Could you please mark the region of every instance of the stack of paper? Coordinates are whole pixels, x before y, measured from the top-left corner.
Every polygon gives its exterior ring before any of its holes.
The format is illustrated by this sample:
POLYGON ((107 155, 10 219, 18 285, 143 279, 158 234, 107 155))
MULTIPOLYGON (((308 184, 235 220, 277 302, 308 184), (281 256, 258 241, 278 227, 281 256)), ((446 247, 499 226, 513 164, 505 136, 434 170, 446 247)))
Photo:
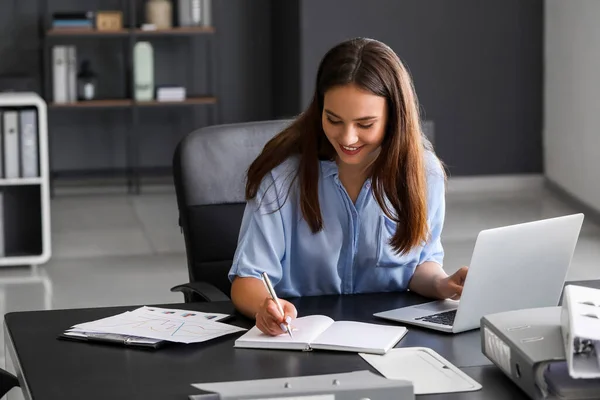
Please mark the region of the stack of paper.
POLYGON ((125 344, 152 346, 164 341, 183 343, 197 343, 207 341, 222 336, 241 331, 245 331, 246 329, 218 322, 229 315, 222 314, 150 307, 142 307, 132 311, 90 322, 75 325, 64 333, 65 337, 76 339, 93 340, 103 340, 121 342, 125 344))

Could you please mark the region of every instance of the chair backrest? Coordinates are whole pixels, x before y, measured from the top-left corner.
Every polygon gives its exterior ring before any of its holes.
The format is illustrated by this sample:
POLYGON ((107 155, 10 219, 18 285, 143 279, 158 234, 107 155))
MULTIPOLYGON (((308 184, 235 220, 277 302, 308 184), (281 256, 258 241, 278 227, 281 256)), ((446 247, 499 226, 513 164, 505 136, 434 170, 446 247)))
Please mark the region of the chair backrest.
POLYGON ((290 120, 276 120, 211 126, 199 129, 186 136, 177 146, 173 162, 173 171, 179 214, 179 224, 183 232, 186 250, 190 282, 203 281, 210 283, 229 296, 231 286, 227 276, 231 266, 236 247, 245 204, 245 180, 248 167, 259 154, 267 142, 289 124, 290 120))

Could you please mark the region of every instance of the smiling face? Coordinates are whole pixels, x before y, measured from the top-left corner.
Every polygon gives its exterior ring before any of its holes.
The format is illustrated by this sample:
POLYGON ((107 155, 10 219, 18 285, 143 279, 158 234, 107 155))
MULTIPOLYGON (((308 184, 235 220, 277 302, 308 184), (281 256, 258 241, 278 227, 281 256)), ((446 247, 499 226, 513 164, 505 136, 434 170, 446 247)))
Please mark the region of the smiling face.
POLYGON ((322 115, 322 125, 326 136, 338 155, 338 162, 354 166, 366 166, 377 153, 384 138, 386 128, 387 114, 386 99, 359 88, 354 84, 332 87, 324 94, 324 105, 322 115))

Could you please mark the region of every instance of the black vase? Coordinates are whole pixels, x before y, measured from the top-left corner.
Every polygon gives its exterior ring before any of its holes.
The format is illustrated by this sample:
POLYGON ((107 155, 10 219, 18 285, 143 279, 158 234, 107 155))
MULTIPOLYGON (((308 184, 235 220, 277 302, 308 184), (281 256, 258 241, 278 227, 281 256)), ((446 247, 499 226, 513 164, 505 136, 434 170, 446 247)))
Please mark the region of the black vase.
POLYGON ((78 74, 78 99, 81 101, 87 101, 92 100, 96 98, 97 76, 93 71, 90 66, 90 62, 86 60, 82 62, 80 70, 78 74))

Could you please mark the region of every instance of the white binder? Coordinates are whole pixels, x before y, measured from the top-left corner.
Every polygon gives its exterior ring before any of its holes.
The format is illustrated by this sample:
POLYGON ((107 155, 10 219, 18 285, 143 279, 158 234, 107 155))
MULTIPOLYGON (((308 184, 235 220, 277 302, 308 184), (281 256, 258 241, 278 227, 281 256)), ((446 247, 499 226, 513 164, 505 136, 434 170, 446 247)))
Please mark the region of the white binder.
POLYGON ((19 140, 18 111, 4 111, 3 131, 4 151, 4 177, 7 179, 19 178, 19 140))
POLYGON ((207 27, 211 26, 212 24, 212 6, 211 1, 213 0, 202 0, 201 17, 201 25, 207 27))
POLYGON ((1 108, 0 111, 0 179, 4 179, 4 171, 3 150, 3 140, 1 140, 1 135, 3 135, 3 127, 4 113, 1 108))
POLYGON ((77 102, 77 54, 75 46, 67 46, 67 92, 68 102, 77 102))
POLYGON ((60 104, 68 102, 67 65, 67 46, 54 46, 52 50, 53 68, 53 101, 60 104))
POLYGON ((36 111, 34 110, 25 110, 20 112, 20 125, 21 129, 20 148, 21 170, 21 177, 26 178, 30 178, 39 177, 38 144, 37 120, 36 111))
POLYGON ((561 313, 561 329, 569 373, 572 378, 600 378, 600 290, 591 288, 573 285, 566 285, 564 292, 561 313))
POLYGON ((1 190, 0 193, 0 257, 5 257, 5 238, 4 217, 4 194, 1 190))

